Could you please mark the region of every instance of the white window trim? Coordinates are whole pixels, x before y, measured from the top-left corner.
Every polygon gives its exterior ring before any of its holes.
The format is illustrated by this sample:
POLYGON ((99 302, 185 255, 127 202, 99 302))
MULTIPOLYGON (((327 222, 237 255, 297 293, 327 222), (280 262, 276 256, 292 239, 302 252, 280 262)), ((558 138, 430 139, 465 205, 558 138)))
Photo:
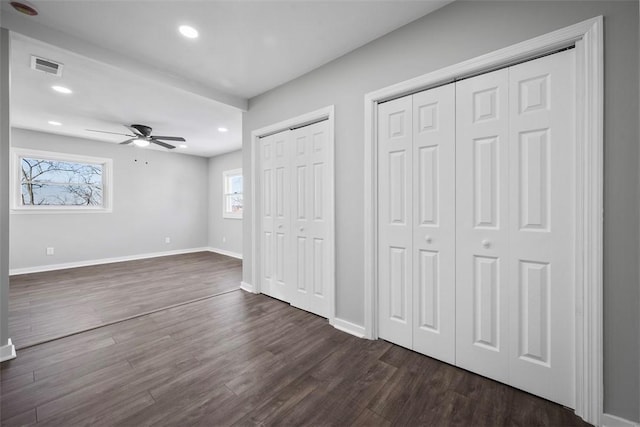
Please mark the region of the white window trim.
POLYGON ((12 163, 10 184, 11 200, 11 214, 37 214, 82 213, 112 213, 113 179, 112 171, 113 169, 113 159, 38 150, 22 148, 11 148, 12 163), (99 164, 103 167, 103 206, 54 206, 50 205, 38 206, 23 206, 20 201, 21 192, 19 188, 21 181, 20 173, 21 169, 20 163, 22 157, 29 157, 71 162, 99 164))
MULTIPOLYGON (((243 219, 243 213, 235 213, 227 212, 226 207, 227 196, 231 195, 236 193, 227 193, 227 182, 229 177, 237 175, 243 175, 242 168, 224 171, 223 172, 223 202, 222 206, 223 214, 223 218, 234 219, 243 219)), ((243 178, 243 189, 242 193, 237 193, 243 195, 243 211, 244 209, 244 176, 243 178)))

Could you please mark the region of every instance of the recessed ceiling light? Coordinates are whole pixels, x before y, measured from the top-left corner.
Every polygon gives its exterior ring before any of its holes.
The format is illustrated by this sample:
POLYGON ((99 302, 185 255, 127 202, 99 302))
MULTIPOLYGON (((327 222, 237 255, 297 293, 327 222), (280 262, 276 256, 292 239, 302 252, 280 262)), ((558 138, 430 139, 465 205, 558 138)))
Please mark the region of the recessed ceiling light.
POLYGON ((180 26, 179 27, 179 32, 184 36, 188 38, 194 39, 198 37, 199 33, 196 29, 190 26, 186 25, 182 25, 180 26))
POLYGON ((56 85, 52 86, 52 89, 60 93, 66 94, 70 94, 73 92, 68 88, 63 86, 59 86, 56 85))
POLYGON ((48 124, 55 126, 60 126, 63 124, 57 121, 48 121, 48 124))
POLYGON ((227 132, 228 130, 227 128, 223 127, 219 127, 218 130, 220 132, 227 132))
POLYGON ((177 147, 182 148, 184 148, 182 149, 189 147, 185 144, 181 144, 177 147))

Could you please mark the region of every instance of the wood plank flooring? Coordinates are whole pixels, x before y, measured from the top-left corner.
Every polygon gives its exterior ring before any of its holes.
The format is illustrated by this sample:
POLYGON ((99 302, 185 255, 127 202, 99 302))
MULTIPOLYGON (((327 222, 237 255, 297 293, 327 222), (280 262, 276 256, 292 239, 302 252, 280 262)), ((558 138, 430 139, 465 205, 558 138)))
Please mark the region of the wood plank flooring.
POLYGON ((254 295, 239 290, 93 330, 19 351, 17 359, 4 363, 0 372, 2 424, 7 426, 38 424, 56 426, 94 425, 139 426, 152 425, 174 426, 265 425, 303 426, 468 425, 556 425, 578 426, 584 424, 566 408, 380 340, 374 341, 359 339, 334 329, 326 320, 262 295, 254 295))
POLYGON ((69 269, 12 276, 10 280, 9 313, 9 332, 17 349, 50 339, 99 326, 147 312, 238 288, 241 281, 241 260, 209 252, 200 252, 188 254, 162 257, 69 269))

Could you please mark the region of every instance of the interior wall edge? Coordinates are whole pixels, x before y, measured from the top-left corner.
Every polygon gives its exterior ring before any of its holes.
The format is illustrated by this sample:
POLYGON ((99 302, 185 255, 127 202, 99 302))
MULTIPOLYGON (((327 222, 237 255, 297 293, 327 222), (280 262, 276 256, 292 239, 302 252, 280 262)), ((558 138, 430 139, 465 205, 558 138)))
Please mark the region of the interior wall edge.
POLYGON ((0 168, 0 347, 11 346, 8 329, 9 315, 8 307, 9 287, 9 274, 10 238, 9 190, 10 150, 11 142, 10 119, 10 32, 2 27, 0 31, 0 158, 3 164, 0 168))

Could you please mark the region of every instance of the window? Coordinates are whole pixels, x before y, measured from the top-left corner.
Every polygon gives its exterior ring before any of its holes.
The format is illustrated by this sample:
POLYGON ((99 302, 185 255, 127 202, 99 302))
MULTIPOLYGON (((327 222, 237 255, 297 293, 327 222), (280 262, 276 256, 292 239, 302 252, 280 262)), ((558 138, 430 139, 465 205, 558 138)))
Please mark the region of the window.
POLYGON ((101 212, 110 211, 111 205, 111 160, 107 159, 41 151, 21 149, 14 149, 13 186, 13 209, 20 212, 87 211, 101 212))
POLYGON ((243 182, 242 169, 236 169, 223 172, 223 218, 242 218, 243 206, 243 182))

